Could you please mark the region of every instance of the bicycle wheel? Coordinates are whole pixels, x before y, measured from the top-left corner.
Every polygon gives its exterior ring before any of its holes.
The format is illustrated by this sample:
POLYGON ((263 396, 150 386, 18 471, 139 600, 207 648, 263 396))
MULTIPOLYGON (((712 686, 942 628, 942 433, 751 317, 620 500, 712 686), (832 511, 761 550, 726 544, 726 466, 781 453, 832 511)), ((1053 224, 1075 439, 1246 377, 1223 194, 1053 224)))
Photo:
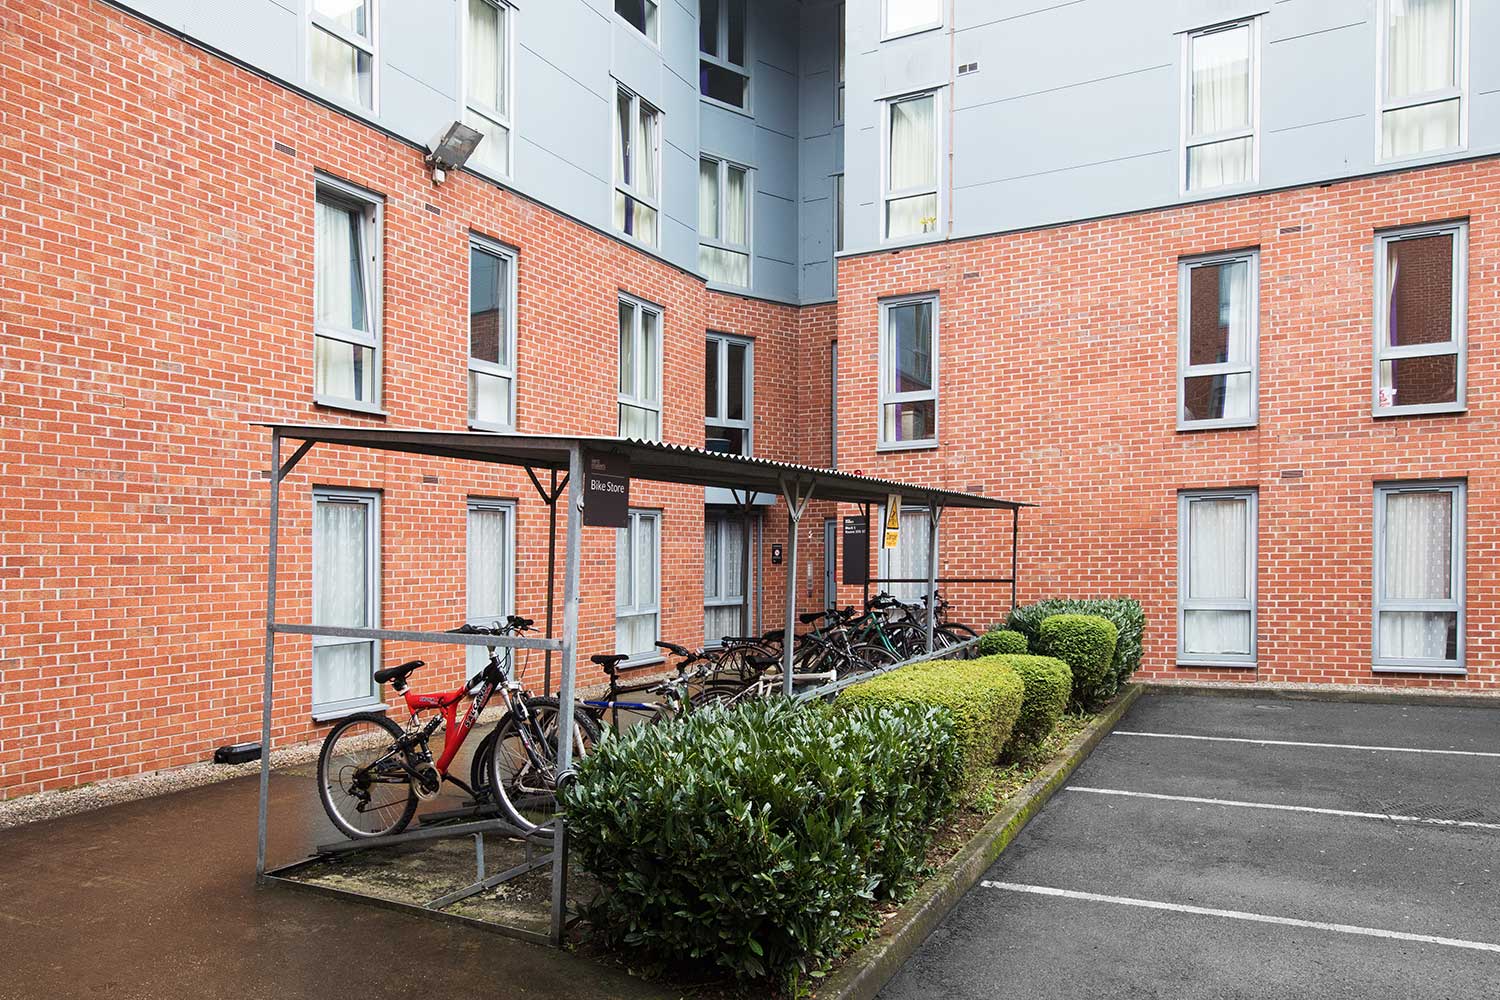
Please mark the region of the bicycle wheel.
POLYGON ((852 658, 841 664, 838 671, 840 679, 855 674, 869 671, 901 662, 902 657, 883 646, 874 642, 853 647, 852 658))
MULTIPOLYGON (((557 814, 557 746, 559 707, 556 698, 528 698, 526 705, 528 718, 524 722, 514 713, 507 713, 496 726, 489 760, 490 770, 489 786, 494 800, 506 816, 523 832, 530 833, 551 820, 557 814)), ((575 759, 585 755, 600 741, 600 730, 590 715, 575 707, 574 718, 573 755, 575 759)))
MULTIPOLYGON (((970 628, 961 624, 949 623, 937 627, 934 631, 934 648, 945 648, 958 645, 976 638, 977 634, 970 628)), ((967 659, 977 656, 977 649, 971 646, 963 650, 957 652, 953 655, 959 659, 967 659)))
POLYGON ((329 819, 342 833, 355 840, 399 833, 408 825, 418 805, 418 795, 403 764, 405 753, 395 747, 403 732, 400 726, 382 715, 366 712, 342 719, 325 738, 318 761, 318 794, 329 819))

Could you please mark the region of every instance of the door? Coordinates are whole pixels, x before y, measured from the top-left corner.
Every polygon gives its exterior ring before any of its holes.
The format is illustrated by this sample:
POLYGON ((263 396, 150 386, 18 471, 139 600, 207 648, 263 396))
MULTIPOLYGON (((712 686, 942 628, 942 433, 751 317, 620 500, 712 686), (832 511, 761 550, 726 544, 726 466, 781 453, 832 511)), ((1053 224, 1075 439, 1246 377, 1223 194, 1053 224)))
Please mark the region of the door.
POLYGON ((830 517, 824 519, 824 552, 823 589, 825 609, 833 609, 837 606, 838 562, 838 544, 839 540, 838 519, 830 517))

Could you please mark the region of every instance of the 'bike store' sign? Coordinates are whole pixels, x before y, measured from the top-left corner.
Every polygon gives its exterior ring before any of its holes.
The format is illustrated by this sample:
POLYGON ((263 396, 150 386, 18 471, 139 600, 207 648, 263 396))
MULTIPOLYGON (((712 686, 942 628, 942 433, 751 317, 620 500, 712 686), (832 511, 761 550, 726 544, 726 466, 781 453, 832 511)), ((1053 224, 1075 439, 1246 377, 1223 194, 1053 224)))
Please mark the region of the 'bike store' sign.
POLYGON ((583 523, 588 526, 623 528, 628 526, 629 506, 630 465, 627 458, 614 454, 586 452, 584 456, 585 487, 584 494, 583 523))

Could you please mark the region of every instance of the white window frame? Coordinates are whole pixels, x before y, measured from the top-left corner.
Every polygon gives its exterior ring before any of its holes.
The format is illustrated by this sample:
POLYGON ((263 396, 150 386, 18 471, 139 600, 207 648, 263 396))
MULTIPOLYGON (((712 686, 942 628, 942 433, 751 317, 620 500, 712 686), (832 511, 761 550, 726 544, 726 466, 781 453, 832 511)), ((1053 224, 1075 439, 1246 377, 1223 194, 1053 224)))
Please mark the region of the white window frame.
POLYGON ((1180 667, 1256 667, 1258 651, 1258 491, 1253 488, 1186 490, 1178 492, 1178 540, 1177 631, 1176 663, 1180 667), (1191 503, 1204 500, 1242 500, 1247 502, 1246 575, 1244 599, 1192 599, 1188 597, 1191 541, 1189 511, 1191 503), (1247 611, 1250 616, 1250 652, 1246 654, 1211 654, 1185 651, 1186 617, 1188 611, 1247 611))
POLYGON ((1374 510, 1374 563, 1372 631, 1372 670, 1377 673, 1422 673, 1452 675, 1466 675, 1466 511, 1467 485, 1465 480, 1406 481, 1376 484, 1374 510), (1384 597, 1386 538, 1386 503, 1389 495, 1403 493, 1446 492, 1452 495, 1451 599, 1445 600, 1393 600, 1384 597), (1383 612, 1419 611, 1456 614, 1456 660, 1444 660, 1386 657, 1380 653, 1380 617, 1383 612))
MULTIPOLYGON (((627 528, 616 529, 617 532, 628 532, 633 553, 632 558, 639 558, 639 537, 637 525, 643 520, 655 521, 656 558, 656 571, 654 575, 657 591, 654 601, 642 603, 637 599, 627 603, 622 603, 620 594, 616 593, 616 633, 618 637, 618 620, 622 617, 632 617, 654 615, 656 624, 654 639, 659 640, 661 636, 661 556, 663 543, 662 528, 662 511, 658 509, 630 508, 627 528)), ((637 651, 631 658, 621 663, 624 668, 662 661, 663 657, 653 645, 651 650, 637 651)), ((633 588, 636 575, 633 564, 630 576, 633 588)), ((615 556, 618 560, 618 539, 615 556)), ((636 599, 640 595, 630 595, 636 599)))
POLYGON ((945 88, 937 87, 888 97, 881 101, 881 173, 880 232, 884 243, 901 245, 919 243, 942 239, 946 228, 944 207, 947 195, 942 167, 945 156, 947 136, 944 128, 945 88), (935 185, 893 190, 890 186, 891 170, 891 109, 896 104, 931 96, 934 101, 934 127, 935 185), (892 201, 934 193, 937 213, 932 232, 892 237, 889 232, 889 206, 892 201))
POLYGON ((699 61, 739 75, 744 79, 744 106, 737 106, 703 94, 700 83, 700 100, 716 107, 753 117, 753 78, 751 70, 754 60, 751 48, 753 0, 719 0, 720 9, 716 47, 717 51, 712 53, 703 51, 700 38, 699 61), (744 47, 745 63, 740 65, 728 59, 729 20, 726 4, 736 2, 746 5, 744 47))
POLYGON ((1468 221, 1454 222, 1377 232, 1375 242, 1374 361, 1372 375, 1372 412, 1376 417, 1436 413, 1461 413, 1467 410, 1468 221), (1448 342, 1388 347, 1389 296, 1387 260, 1389 244, 1403 240, 1448 235, 1453 238, 1453 268, 1452 337, 1448 342), (1380 396, 1382 362, 1409 358, 1445 355, 1457 356, 1456 397, 1454 402, 1404 405, 1382 407, 1380 396))
POLYGON ((647 22, 655 28, 655 34, 637 28, 614 8, 615 4, 611 3, 611 13, 615 20, 624 25, 634 32, 654 47, 660 48, 660 37, 662 16, 661 3, 657 0, 644 0, 644 3, 655 10, 656 14, 654 18, 647 18, 647 22))
POLYGON ((889 27, 890 0, 881 0, 881 42, 906 37, 944 27, 944 11, 945 3, 941 1, 937 4, 938 12, 936 21, 893 32, 889 27))
MULTIPOLYGON (((709 609, 731 608, 741 609, 742 616, 749 595, 742 595, 738 598, 723 595, 723 590, 731 582, 724 570, 725 563, 723 555, 729 536, 729 529, 733 523, 739 523, 747 535, 751 535, 751 525, 740 511, 709 509, 705 514, 705 534, 711 529, 715 535, 714 544, 718 553, 718 578, 715 583, 715 593, 711 596, 705 581, 704 608, 704 640, 706 648, 717 648, 722 645, 723 635, 709 636, 707 626, 709 609)), ((746 582, 743 576, 732 583, 736 586, 745 587, 746 582)), ((746 563, 750 568, 753 581, 754 563, 753 558, 746 563)), ((707 537, 705 537, 705 561, 707 557, 707 537)))
POLYGON ((1215 192, 1243 190, 1259 184, 1261 151, 1261 76, 1262 50, 1260 17, 1253 16, 1183 33, 1180 53, 1182 83, 1180 97, 1179 193, 1184 196, 1215 192), (1192 44, 1195 39, 1242 27, 1249 28, 1251 64, 1250 69, 1251 112, 1249 126, 1203 136, 1192 136, 1192 44), (1190 152, 1195 148, 1249 137, 1252 142, 1250 179, 1238 184, 1191 188, 1188 167, 1190 152))
POLYGON ((337 104, 368 115, 376 115, 380 106, 380 61, 377 48, 379 35, 379 0, 369 0, 369 34, 365 36, 350 32, 334 23, 316 10, 315 0, 307 0, 306 35, 306 71, 309 88, 337 104), (312 38, 315 31, 321 31, 365 53, 371 60, 371 92, 369 106, 358 103, 349 104, 341 96, 321 89, 314 83, 312 38))
POLYGON ((744 456, 753 455, 754 384, 755 380, 754 357, 754 341, 748 338, 709 330, 706 336, 706 344, 717 344, 718 390, 718 414, 728 413, 729 385, 729 348, 731 344, 745 348, 744 397, 746 418, 738 420, 705 414, 705 429, 712 427, 724 427, 742 430, 745 444, 744 456))
MULTIPOLYGON (((516 378, 517 349, 518 255, 516 251, 478 233, 471 233, 469 239, 470 255, 476 250, 507 261, 508 286, 500 291, 506 302, 505 314, 508 328, 500 333, 505 339, 508 364, 500 364, 472 357, 472 312, 469 317, 469 343, 468 372, 503 379, 508 383, 508 408, 511 418, 510 423, 497 423, 468 417, 468 425, 475 429, 502 431, 513 431, 516 425, 518 396, 516 378)), ((470 262, 468 279, 472 296, 473 268, 470 262)), ((469 390, 471 415, 473 391, 471 384, 469 390)))
MULTIPOLYGON (((313 398, 317 405, 346 410, 383 415, 383 199, 379 196, 336 178, 320 173, 315 176, 314 214, 318 202, 327 201, 359 212, 362 247, 363 287, 367 298, 366 313, 371 319, 369 333, 318 324, 314 309, 314 339, 313 366, 317 364, 316 338, 320 337, 372 349, 372 399, 365 401, 314 393, 313 398)), ((314 225, 314 281, 317 273, 316 219, 314 225)))
POLYGON ((1376 35, 1376 109, 1374 135, 1376 163, 1392 163, 1450 155, 1467 150, 1469 141, 1470 81, 1470 7, 1469 0, 1455 0, 1455 52, 1458 86, 1396 99, 1388 98, 1389 51, 1389 6, 1392 0, 1378 0, 1376 35), (1459 100, 1459 145, 1450 148, 1388 158, 1384 154, 1384 120, 1388 112, 1440 103, 1455 99, 1459 100))
POLYGON ((634 310, 631 335, 635 345, 635 370, 633 374, 634 386, 640 387, 648 371, 643 349, 644 330, 643 317, 647 311, 657 315, 657 340, 655 381, 657 392, 656 399, 649 399, 635 394, 617 390, 617 416, 619 433, 623 436, 623 407, 627 405, 640 409, 654 411, 657 417, 658 428, 654 440, 663 440, 662 409, 665 329, 665 314, 663 308, 621 291, 618 296, 619 303, 631 306, 634 310))
MULTIPOLYGON (((503 513, 505 517, 501 572, 504 588, 502 607, 498 613, 501 617, 499 623, 504 624, 504 617, 514 613, 515 597, 516 504, 514 500, 479 497, 469 497, 465 507, 465 623, 472 625, 489 625, 497 623, 495 615, 473 615, 469 613, 468 598, 471 581, 470 566, 474 559, 472 525, 472 515, 477 512, 503 513)), ((488 659, 488 653, 483 647, 468 646, 470 670, 481 668, 488 659)), ((500 650, 501 656, 508 663, 511 650, 500 650)))
MULTIPOLYGON (((377 491, 316 486, 313 491, 314 508, 321 503, 357 503, 366 507, 366 587, 368 628, 381 629, 381 544, 380 495, 377 491)), ((320 636, 314 635, 309 653, 309 695, 312 687, 312 671, 316 670, 315 649, 322 647, 357 644, 369 644, 371 651, 371 676, 368 680, 368 694, 324 703, 310 702, 313 721, 327 721, 365 710, 384 708, 381 698, 381 687, 374 682, 373 672, 381 667, 382 641, 377 639, 353 639, 335 636, 320 636)), ((315 536, 311 548, 311 573, 314 577, 318 572, 316 553, 318 546, 315 536)), ((317 625, 319 619, 318 608, 312 607, 312 622, 317 625)), ((314 516, 310 534, 316 535, 318 519, 314 516)))
MULTIPOLYGON (((665 181, 661 174, 664 115, 660 109, 640 97, 634 90, 616 81, 615 103, 611 104, 610 111, 615 145, 611 147, 611 154, 615 161, 611 168, 615 179, 610 193, 609 218, 614 219, 614 199, 618 194, 633 199, 656 212, 656 240, 652 243, 642 239, 639 233, 628 233, 622 227, 617 234, 641 246, 655 250, 660 244, 662 233, 661 190, 665 181), (615 155, 627 138, 619 134, 618 100, 621 94, 629 96, 631 104, 630 122, 634 125, 638 122, 642 107, 649 108, 656 116, 656 126, 654 130, 655 147, 651 152, 654 162, 658 190, 656 195, 650 197, 638 189, 634 177, 627 181, 617 175, 621 167, 620 158, 615 155)), ((632 173, 639 175, 638 169, 633 169, 632 173)))
POLYGON ((1177 427, 1179 431, 1256 427, 1258 423, 1259 363, 1259 249, 1248 250, 1183 259, 1179 263, 1178 328, 1177 427), (1191 326, 1191 274, 1196 268, 1242 262, 1247 265, 1247 294, 1249 298, 1249 332, 1250 357, 1247 361, 1192 365, 1190 361, 1191 326), (1251 382, 1249 415, 1245 418, 1189 419, 1186 409, 1186 381, 1190 378, 1248 373, 1251 382))
POLYGON ((705 161, 715 163, 717 168, 718 202, 718 238, 709 238, 703 235, 700 219, 700 246, 744 255, 747 259, 746 266, 747 280, 745 285, 740 286, 714 280, 709 283, 717 287, 734 288, 749 288, 753 286, 755 266, 753 249, 754 235, 755 169, 737 161, 705 152, 700 154, 700 166, 705 161), (727 179, 730 168, 742 170, 745 175, 745 242, 741 244, 731 243, 725 236, 728 220, 727 179))
MULTIPOLYGON (((478 117, 505 130, 509 138, 503 171, 495 176, 508 180, 513 174, 515 141, 514 114, 515 90, 515 33, 517 17, 517 8, 506 0, 478 0, 498 10, 504 25, 504 51, 499 55, 503 62, 506 108, 493 108, 475 100, 468 90, 469 53, 468 34, 470 29, 469 0, 462 0, 464 7, 460 21, 461 25, 460 52, 463 63, 460 79, 462 92, 461 113, 478 117)), ((481 162, 471 160, 468 165, 484 173, 493 173, 492 169, 481 162)))
POLYGON ((877 451, 889 451, 934 448, 938 446, 941 432, 940 382, 940 296, 936 291, 882 299, 879 303, 878 387, 877 432, 877 451), (932 356, 932 386, 930 390, 904 392, 888 392, 886 388, 892 362, 888 345, 888 316, 892 308, 924 301, 932 304, 931 352, 932 356), (933 432, 932 437, 909 441, 888 441, 885 437, 885 407, 890 404, 925 401, 931 399, 933 403, 933 432))

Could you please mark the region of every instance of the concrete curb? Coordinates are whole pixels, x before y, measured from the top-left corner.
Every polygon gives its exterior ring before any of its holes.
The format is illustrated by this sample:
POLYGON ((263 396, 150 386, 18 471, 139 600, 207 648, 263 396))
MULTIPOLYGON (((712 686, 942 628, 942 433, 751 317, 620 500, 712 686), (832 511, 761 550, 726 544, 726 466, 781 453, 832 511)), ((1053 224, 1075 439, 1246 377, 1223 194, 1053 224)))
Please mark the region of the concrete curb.
POLYGON ((986 870, 1142 694, 1143 686, 1132 683, 1089 728, 1077 735, 1062 754, 995 816, 903 906, 886 923, 879 936, 850 956, 816 991, 817 1000, 872 1000, 968 891, 980 880, 986 870))
POLYGON ((1251 682, 1206 682, 1144 681, 1138 683, 1149 695, 1174 694, 1189 696, 1264 698, 1298 701, 1355 702, 1378 704, 1423 705, 1487 708, 1500 708, 1500 693, 1377 687, 1373 686, 1278 684, 1251 682))

